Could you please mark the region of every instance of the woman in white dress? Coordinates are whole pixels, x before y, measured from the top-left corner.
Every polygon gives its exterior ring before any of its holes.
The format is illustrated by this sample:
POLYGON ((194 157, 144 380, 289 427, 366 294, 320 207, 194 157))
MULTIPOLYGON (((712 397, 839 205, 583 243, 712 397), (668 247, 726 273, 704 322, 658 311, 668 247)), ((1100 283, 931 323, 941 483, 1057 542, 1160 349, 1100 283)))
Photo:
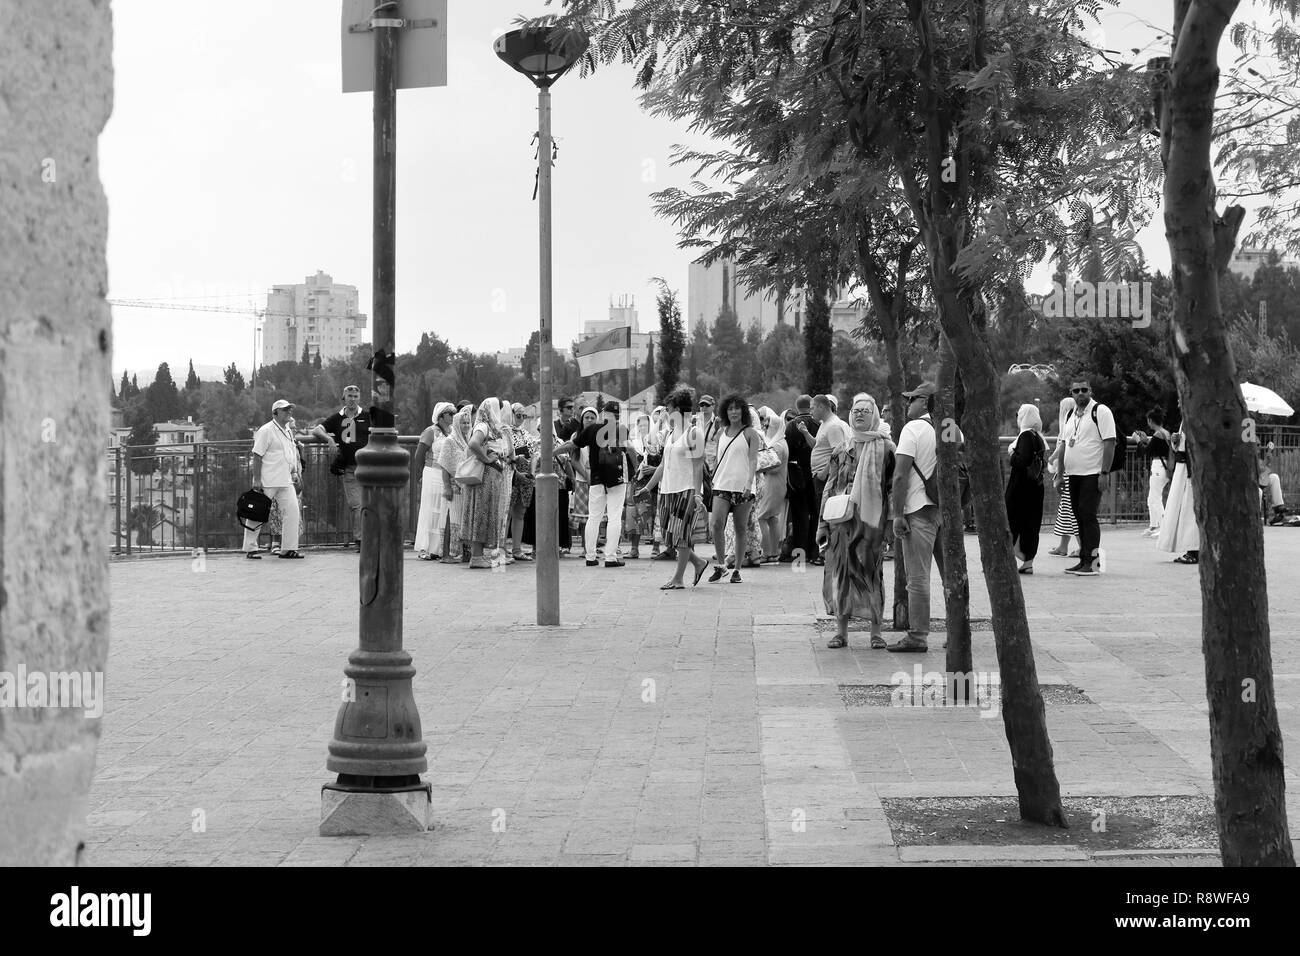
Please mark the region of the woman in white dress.
POLYGON ((1157 540, 1157 549, 1170 553, 1183 552, 1174 559, 1174 563, 1194 565, 1199 562, 1199 532, 1194 512, 1193 488, 1189 470, 1188 448, 1184 430, 1181 425, 1178 432, 1172 436, 1174 453, 1175 469, 1157 540))
POLYGON ((448 402, 440 402, 435 406, 431 425, 421 435, 416 454, 416 460, 425 462, 421 474, 421 493, 414 547, 420 560, 438 560, 441 556, 444 527, 448 512, 444 490, 453 476, 445 475, 438 463, 442 445, 450 434, 454 405, 448 402))

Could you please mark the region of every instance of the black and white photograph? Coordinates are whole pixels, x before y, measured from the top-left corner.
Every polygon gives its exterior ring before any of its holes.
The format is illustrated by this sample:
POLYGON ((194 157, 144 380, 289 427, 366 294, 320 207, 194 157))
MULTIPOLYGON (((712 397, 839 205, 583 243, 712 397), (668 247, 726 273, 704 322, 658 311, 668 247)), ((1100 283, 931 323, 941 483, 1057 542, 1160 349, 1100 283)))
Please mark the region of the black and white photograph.
POLYGON ((53 868, 21 922, 148 936, 177 910, 159 894, 213 868, 878 868, 898 914, 924 918, 928 873, 1006 870, 1017 888, 981 886, 971 905, 1052 900, 1042 867, 1090 881, 1088 921, 1109 936, 1149 927, 1212 933, 1269 926, 1260 898, 1224 871, 1294 866, 1300 831, 1300 0, 0 0, 0 866, 53 868), (110 874, 128 871, 154 891, 115 896, 110 874))

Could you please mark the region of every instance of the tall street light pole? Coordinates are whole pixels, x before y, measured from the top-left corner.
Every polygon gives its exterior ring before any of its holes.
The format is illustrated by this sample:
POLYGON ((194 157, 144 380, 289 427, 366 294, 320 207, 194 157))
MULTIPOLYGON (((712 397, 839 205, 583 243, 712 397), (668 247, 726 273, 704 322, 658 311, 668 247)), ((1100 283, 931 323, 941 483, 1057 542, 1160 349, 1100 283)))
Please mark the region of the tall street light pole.
POLYGON ((538 161, 540 308, 538 372, 540 391, 539 407, 541 446, 540 472, 536 479, 537 513, 535 533, 536 549, 536 610, 538 626, 559 625, 558 506, 559 480, 555 472, 552 397, 552 285, 551 186, 552 148, 549 87, 580 60, 588 47, 588 37, 578 32, 552 28, 543 30, 515 30, 500 36, 493 45, 498 56, 512 68, 528 77, 539 89, 538 161))
POLYGON ((349 655, 342 702, 328 748, 327 769, 339 777, 322 788, 321 835, 365 834, 422 831, 428 827, 431 787, 419 777, 429 767, 412 685, 412 657, 403 647, 403 566, 400 499, 408 478, 409 454, 399 445, 395 419, 395 294, 396 110, 399 81, 399 37, 402 30, 429 27, 427 20, 402 20, 397 0, 376 4, 366 21, 349 26, 349 32, 373 32, 373 320, 372 393, 368 444, 357 451, 355 476, 362 489, 359 647, 349 655))

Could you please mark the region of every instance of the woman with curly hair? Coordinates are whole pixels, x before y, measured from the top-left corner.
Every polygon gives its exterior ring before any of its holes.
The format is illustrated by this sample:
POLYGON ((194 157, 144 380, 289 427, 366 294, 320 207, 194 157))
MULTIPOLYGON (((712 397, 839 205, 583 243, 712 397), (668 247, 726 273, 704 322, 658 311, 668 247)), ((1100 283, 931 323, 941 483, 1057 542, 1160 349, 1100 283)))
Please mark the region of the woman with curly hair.
POLYGON ((718 582, 726 572, 727 545, 725 532, 728 514, 732 515, 735 534, 736 567, 731 576, 731 583, 741 583, 740 566, 748 550, 750 515, 756 499, 754 488, 759 453, 764 446, 764 440, 755 427, 756 423, 746 400, 738 394, 732 394, 722 400, 718 415, 724 426, 720 435, 717 465, 713 473, 712 538, 715 548, 715 564, 709 582, 718 582))

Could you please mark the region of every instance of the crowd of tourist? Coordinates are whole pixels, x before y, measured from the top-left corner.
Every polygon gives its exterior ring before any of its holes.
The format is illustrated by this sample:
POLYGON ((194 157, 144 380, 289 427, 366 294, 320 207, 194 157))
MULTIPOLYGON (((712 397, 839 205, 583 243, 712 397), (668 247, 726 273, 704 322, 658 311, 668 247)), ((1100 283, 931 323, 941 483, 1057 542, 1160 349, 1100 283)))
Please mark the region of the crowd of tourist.
MULTIPOLYGON (((553 423, 559 557, 579 555, 588 567, 618 568, 643 556, 666 563, 669 573, 661 591, 719 583, 742 584, 742 570, 787 562, 822 568, 825 610, 837 621, 830 647, 845 647, 851 617, 869 620, 871 646, 897 651, 925 651, 929 643, 931 561, 944 576, 937 469, 936 387, 928 381, 905 393, 907 419, 895 438, 875 399, 864 392, 854 395, 843 418, 835 395, 799 396, 790 409, 757 408, 738 393, 717 399, 680 385, 655 409, 626 416, 618 401, 579 407, 563 398, 553 423), (893 645, 883 639, 883 563, 892 559, 904 561, 910 629, 893 645)), ((1017 412, 1017 435, 1009 446, 1005 503, 1013 551, 1022 575, 1034 574, 1048 481, 1059 490, 1052 532, 1060 542, 1047 553, 1078 559, 1065 572, 1089 577, 1105 570, 1097 510, 1130 439, 1149 459, 1146 535, 1180 564, 1197 564, 1199 545, 1186 438, 1181 428, 1171 435, 1158 408, 1146 415, 1147 430, 1120 436, 1112 410, 1094 400, 1088 381, 1076 381, 1059 405, 1055 444, 1050 448, 1038 406, 1024 403, 1017 412)), ((419 559, 481 570, 536 560, 536 482, 541 463, 540 422, 525 406, 490 397, 479 402, 438 402, 415 450, 420 492, 414 547, 419 559)), ((291 402, 279 400, 253 442, 253 485, 273 500, 269 531, 280 537, 279 557, 297 558, 302 457, 294 437, 291 402)), ((343 406, 312 430, 329 447, 351 516, 354 547, 361 543, 361 491, 356 479, 356 453, 369 439, 369 421, 356 386, 345 388, 343 406)), ((1269 444, 1259 447, 1259 494, 1269 493, 1273 524, 1287 515, 1269 444)), ((256 526, 244 534, 247 557, 261 558, 256 526)), ((945 437, 964 455, 964 436, 954 427, 945 437)))

